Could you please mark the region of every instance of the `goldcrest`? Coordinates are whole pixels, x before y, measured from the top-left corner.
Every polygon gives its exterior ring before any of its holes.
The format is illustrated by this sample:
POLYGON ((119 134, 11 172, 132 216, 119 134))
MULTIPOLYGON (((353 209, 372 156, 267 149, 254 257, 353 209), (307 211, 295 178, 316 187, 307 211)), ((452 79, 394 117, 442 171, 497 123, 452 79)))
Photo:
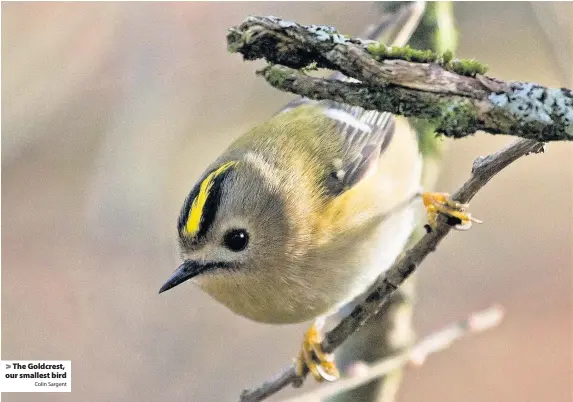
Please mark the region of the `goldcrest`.
MULTIPOLYGON (((365 291, 383 271, 388 269, 403 250, 419 218, 422 160, 415 133, 406 120, 384 112, 370 111, 330 101, 314 101, 302 99, 292 102, 284 110, 240 137, 216 160, 208 167, 183 204, 177 226, 183 263, 161 289, 160 293, 187 281, 192 281, 214 298, 236 313, 260 322, 277 324, 298 323, 330 315, 365 291)), ((314 363, 304 348, 297 367, 302 375, 306 365, 317 379, 335 379, 338 373, 328 356, 321 356, 316 328, 312 326, 305 338, 322 362, 314 363)))
POLYGON ((161 290, 166 290, 191 279, 210 295, 237 313, 257 321, 269 323, 296 323, 331 314, 361 293, 386 269, 392 264, 404 247, 416 223, 418 207, 415 202, 420 185, 421 161, 415 134, 406 121, 390 115, 334 103, 304 101, 272 118, 241 137, 210 166, 184 202, 178 222, 178 231, 183 263, 161 290))
POLYGON ((422 162, 415 133, 405 119, 332 102, 317 102, 301 100, 239 138, 208 168, 185 200, 178 222, 178 233, 183 263, 161 289, 162 292, 189 280, 236 313, 257 321, 268 323, 297 323, 332 314, 367 289, 384 270, 388 269, 403 249, 416 224, 420 208, 418 204, 422 162))

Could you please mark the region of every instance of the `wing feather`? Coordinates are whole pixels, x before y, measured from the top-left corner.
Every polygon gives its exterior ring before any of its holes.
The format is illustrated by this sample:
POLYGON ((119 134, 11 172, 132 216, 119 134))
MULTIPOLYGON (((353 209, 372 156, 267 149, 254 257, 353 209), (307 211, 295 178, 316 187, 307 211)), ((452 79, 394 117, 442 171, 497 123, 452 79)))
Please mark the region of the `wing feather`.
POLYGON ((332 173, 325 180, 327 191, 333 195, 337 195, 351 188, 358 183, 376 168, 381 157, 391 141, 394 132, 395 124, 393 114, 371 110, 366 110, 362 108, 332 101, 316 101, 300 98, 289 103, 281 112, 285 112, 304 105, 316 104, 321 106, 325 116, 332 121, 342 137, 342 160, 332 162, 332 173))

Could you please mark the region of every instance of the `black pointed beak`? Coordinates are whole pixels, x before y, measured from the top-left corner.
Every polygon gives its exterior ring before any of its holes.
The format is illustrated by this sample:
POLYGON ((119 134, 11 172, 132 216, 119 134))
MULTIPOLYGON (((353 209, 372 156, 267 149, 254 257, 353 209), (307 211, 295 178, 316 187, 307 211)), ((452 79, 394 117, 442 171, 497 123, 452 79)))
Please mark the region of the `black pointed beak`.
POLYGON ((177 268, 173 274, 165 284, 161 288, 159 291, 159 294, 168 290, 198 275, 209 267, 205 264, 202 264, 196 261, 187 260, 177 268))

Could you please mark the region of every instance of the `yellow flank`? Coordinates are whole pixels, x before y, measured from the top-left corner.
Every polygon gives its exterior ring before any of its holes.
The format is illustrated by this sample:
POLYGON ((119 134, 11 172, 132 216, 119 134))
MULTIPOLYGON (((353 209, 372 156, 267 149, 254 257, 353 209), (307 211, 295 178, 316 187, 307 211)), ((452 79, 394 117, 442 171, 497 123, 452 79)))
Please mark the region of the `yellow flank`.
POLYGON ((194 236, 199 231, 201 219, 206 201, 213 185, 213 182, 215 178, 223 173, 231 167, 236 164, 235 160, 224 164, 208 175, 201 183, 199 193, 192 203, 184 231, 190 236, 194 236))

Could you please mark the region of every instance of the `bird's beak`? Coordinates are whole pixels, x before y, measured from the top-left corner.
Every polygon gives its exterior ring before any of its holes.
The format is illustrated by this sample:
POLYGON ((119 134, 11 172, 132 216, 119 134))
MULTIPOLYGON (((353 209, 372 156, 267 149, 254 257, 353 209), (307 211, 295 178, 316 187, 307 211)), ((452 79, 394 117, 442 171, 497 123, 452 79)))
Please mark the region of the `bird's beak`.
POLYGON ((168 281, 163 285, 159 291, 159 294, 172 288, 198 275, 206 269, 208 268, 208 264, 202 264, 196 261, 191 260, 187 260, 178 267, 168 281))

